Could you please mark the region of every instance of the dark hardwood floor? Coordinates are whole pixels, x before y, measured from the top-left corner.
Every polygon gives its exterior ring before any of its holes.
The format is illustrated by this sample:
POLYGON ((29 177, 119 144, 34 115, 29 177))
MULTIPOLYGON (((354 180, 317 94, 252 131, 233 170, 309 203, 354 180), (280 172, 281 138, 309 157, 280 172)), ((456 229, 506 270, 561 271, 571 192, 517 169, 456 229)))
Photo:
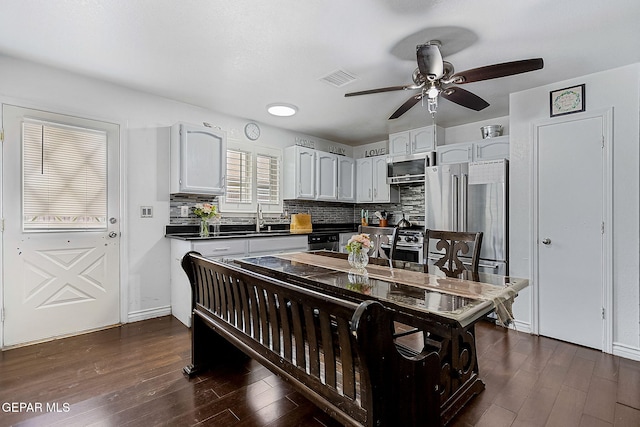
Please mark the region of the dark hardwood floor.
MULTIPOLYGON (((171 317, 163 317, 93 333, 0 352, 0 426, 18 425, 23 426, 157 426, 207 425, 215 426, 334 426, 338 424, 258 363, 247 360, 221 367, 188 381, 181 370, 190 360, 190 335, 188 329, 171 317), (20 403, 32 405, 18 412, 20 403)), ((486 390, 474 399, 450 424, 454 426, 640 426, 640 363, 608 355, 571 344, 515 332, 481 322, 477 330, 480 373, 486 384, 486 390)))

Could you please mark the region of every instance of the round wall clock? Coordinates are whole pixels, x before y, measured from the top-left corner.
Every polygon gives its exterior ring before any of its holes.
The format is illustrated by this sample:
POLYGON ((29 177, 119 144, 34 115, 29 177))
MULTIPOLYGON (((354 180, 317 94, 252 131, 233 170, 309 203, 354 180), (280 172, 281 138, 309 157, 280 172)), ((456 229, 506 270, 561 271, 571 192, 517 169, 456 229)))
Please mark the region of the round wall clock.
POLYGON ((257 123, 250 122, 245 125, 244 132, 247 138, 250 140, 254 141, 258 139, 260 135, 260 128, 257 123))

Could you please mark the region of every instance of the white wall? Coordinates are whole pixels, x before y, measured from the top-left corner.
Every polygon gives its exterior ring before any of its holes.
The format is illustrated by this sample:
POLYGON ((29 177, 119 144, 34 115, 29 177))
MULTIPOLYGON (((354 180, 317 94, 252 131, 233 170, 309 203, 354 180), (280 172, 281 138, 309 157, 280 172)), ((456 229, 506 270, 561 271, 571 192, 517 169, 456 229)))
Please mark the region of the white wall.
MULTIPOLYGON (((509 115, 497 118, 475 122, 457 126, 450 127, 445 129, 445 133, 444 144, 450 144, 470 142, 482 140, 482 136, 481 127, 489 125, 503 125, 503 135, 509 135, 509 115)), ((470 114, 474 114, 471 111, 470 114)))
MULTIPOLYGON (((135 91, 117 85, 28 62, 18 60, 0 55, 0 102, 23 102, 29 106, 69 114, 124 123, 126 130, 122 146, 125 154, 126 210, 122 244, 127 256, 124 275, 128 289, 128 307, 124 310, 130 319, 136 320, 160 314, 166 314, 170 305, 170 258, 169 241, 164 236, 164 228, 169 222, 170 125, 180 121, 196 124, 207 122, 226 131, 230 141, 247 141, 242 130, 248 120, 229 116, 190 105, 135 91), (139 218, 140 206, 151 206, 154 210, 153 218, 139 218)), ((278 147, 294 146, 297 137, 314 141, 316 148, 328 151, 331 146, 343 148, 349 157, 354 153, 352 147, 307 135, 299 134, 262 124, 262 134, 257 143, 278 147)), ((3 203, 20 203, 6 199, 3 203)))
MULTIPOLYGON (((510 273, 516 276, 530 277, 532 202, 532 127, 534 123, 549 119, 549 91, 584 83, 586 84, 586 111, 602 110, 613 107, 613 229, 614 353, 623 355, 627 349, 640 358, 640 260, 640 211, 639 207, 640 179, 639 129, 640 125, 640 63, 620 68, 561 82, 510 95, 510 273)), ((529 291, 525 291, 519 296, 514 307, 516 318, 524 322, 531 322, 531 299, 529 291)), ((588 266, 567 266, 571 268, 588 268, 588 266)))

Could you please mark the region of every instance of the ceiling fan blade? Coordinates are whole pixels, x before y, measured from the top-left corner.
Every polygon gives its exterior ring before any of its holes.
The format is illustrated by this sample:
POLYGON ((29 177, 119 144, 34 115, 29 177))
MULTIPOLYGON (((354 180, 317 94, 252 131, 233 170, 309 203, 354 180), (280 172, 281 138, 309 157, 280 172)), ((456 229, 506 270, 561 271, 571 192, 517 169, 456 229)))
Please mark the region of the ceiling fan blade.
POLYGON ((533 58, 535 59, 522 60, 503 63, 486 66, 468 70, 454 74, 449 80, 456 84, 460 84, 486 80, 508 76, 532 71, 542 69, 544 64, 542 58, 533 58))
POLYGON ((397 86, 387 87, 355 92, 347 93, 343 96, 347 97, 363 95, 378 93, 393 91, 404 90, 415 89, 419 88, 412 85, 405 86, 397 86))
POLYGON ((430 81, 434 81, 442 77, 444 73, 444 68, 442 56, 439 48, 437 44, 426 44, 417 46, 416 50, 418 67, 421 74, 430 81))
POLYGON ((410 98, 395 111, 389 118, 389 120, 398 118, 418 103, 423 97, 422 93, 420 93, 415 95, 410 98))
POLYGON ((456 87, 449 87, 441 92, 441 96, 446 99, 467 108, 477 111, 479 111, 489 106, 490 104, 480 97, 464 89, 456 87))

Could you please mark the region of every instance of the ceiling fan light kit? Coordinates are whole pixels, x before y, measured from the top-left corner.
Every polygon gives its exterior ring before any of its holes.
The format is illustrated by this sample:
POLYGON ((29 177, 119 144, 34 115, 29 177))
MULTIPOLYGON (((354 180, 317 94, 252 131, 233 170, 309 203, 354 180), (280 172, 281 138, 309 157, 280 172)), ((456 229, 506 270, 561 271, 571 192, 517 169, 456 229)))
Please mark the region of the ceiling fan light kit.
POLYGON ((490 104, 480 97, 466 90, 452 85, 457 85, 509 76, 532 71, 542 69, 544 64, 542 58, 538 58, 508 62, 475 68, 458 73, 455 73, 453 65, 442 58, 440 41, 434 40, 416 46, 417 68, 412 75, 413 85, 394 86, 349 93, 345 94, 346 97, 401 90, 413 90, 420 89, 421 93, 414 95, 398 108, 388 119, 394 119, 398 118, 422 100, 423 104, 426 97, 428 111, 433 117, 436 113, 439 96, 464 107, 477 111, 487 108, 490 104))

